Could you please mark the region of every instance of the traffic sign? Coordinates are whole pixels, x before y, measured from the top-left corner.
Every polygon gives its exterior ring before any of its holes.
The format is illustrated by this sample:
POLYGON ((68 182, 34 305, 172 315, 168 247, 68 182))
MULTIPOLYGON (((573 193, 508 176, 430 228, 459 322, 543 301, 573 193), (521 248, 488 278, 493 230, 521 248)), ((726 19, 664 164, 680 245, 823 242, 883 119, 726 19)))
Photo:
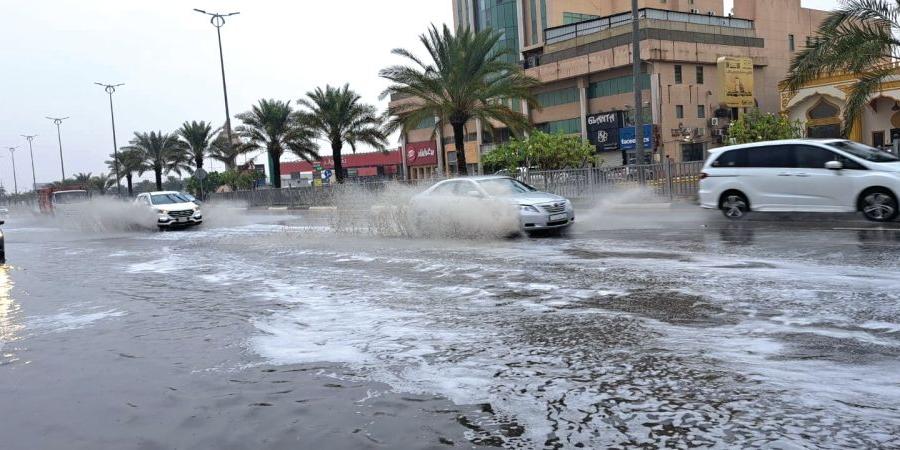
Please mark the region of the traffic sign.
POLYGON ((208 175, 206 171, 202 168, 198 168, 194 173, 194 177, 201 181, 203 181, 207 176, 208 175))

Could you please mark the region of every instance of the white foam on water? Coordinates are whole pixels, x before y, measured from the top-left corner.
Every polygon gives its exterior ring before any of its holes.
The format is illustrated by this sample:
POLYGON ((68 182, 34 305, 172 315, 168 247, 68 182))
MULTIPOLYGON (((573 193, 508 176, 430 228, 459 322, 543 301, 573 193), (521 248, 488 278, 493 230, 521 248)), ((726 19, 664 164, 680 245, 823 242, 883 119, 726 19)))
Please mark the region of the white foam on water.
POLYGON ((60 332, 81 329, 89 326, 95 322, 109 318, 126 316, 125 312, 114 309, 110 310, 79 314, 80 313, 64 312, 47 316, 34 316, 26 318, 27 328, 42 330, 47 330, 51 332, 60 332))

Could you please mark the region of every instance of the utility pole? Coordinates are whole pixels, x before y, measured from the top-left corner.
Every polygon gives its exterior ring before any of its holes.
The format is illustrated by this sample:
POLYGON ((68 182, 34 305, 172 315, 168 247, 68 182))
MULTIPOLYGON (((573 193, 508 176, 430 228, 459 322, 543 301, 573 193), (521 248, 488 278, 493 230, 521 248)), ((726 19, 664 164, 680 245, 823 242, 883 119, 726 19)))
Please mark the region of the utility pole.
POLYGON ((114 115, 112 96, 115 92, 117 87, 124 85, 124 83, 116 84, 107 84, 95 82, 95 84, 103 87, 109 96, 112 130, 114 149, 114 165, 117 189, 117 195, 121 197, 121 186, 119 174, 119 164, 118 149, 116 139, 116 135, 114 115))
POLYGON ((32 143, 33 139, 38 135, 20 135, 28 140, 32 172, 33 180, 33 191, 37 192, 36 183, 35 168, 34 163, 32 143))
POLYGON ((12 165, 14 180, 14 191, 16 195, 18 194, 17 183, 17 178, 15 164, 14 153, 17 147, 8 147, 11 157, 12 165))
POLYGON ((230 116, 227 92, 222 45, 220 28, 225 24, 225 17, 241 14, 239 12, 235 12, 223 14, 219 13, 212 13, 199 9, 194 8, 194 11, 211 16, 210 22, 216 29, 219 47, 220 65, 222 79, 226 118, 225 127, 228 140, 228 149, 230 150, 233 145, 232 134, 232 130, 230 122, 230 116))
POLYGON ((635 154, 636 164, 645 164, 645 158, 643 128, 643 110, 641 84, 641 64, 639 26, 639 19, 638 0, 632 0, 632 48, 633 70, 634 109, 635 143, 635 154))
POLYGON ((61 182, 65 182, 65 175, 63 155, 61 142, 61 138, 60 125, 62 121, 67 119, 70 117, 56 118, 47 116, 46 118, 53 121, 57 128, 58 134, 59 149, 60 155, 60 160, 62 177, 61 182))

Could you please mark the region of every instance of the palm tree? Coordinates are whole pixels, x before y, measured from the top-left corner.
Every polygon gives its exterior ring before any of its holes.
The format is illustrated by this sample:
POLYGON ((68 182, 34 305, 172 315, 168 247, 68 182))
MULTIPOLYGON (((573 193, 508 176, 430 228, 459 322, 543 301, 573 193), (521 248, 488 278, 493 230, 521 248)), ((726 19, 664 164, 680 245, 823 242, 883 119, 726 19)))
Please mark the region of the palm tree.
POLYGON ((182 143, 186 148, 192 159, 193 167, 199 169, 203 167, 204 159, 208 152, 213 135, 212 125, 202 121, 199 122, 195 121, 189 122, 185 121, 182 125, 176 132, 182 143))
POLYGON ((225 165, 226 170, 235 170, 237 166, 237 157, 252 151, 255 147, 241 140, 240 136, 234 134, 232 146, 227 145, 227 133, 220 132, 212 141, 209 146, 208 155, 212 158, 221 162, 225 165))
POLYGON ((516 134, 530 127, 527 117, 509 108, 509 99, 514 102, 524 100, 534 109, 539 106, 531 90, 539 81, 525 75, 521 68, 504 59, 511 53, 507 50, 494 50, 502 34, 491 29, 475 32, 466 27, 459 27, 454 34, 446 25, 440 31, 433 25, 427 35, 421 35, 420 40, 430 56, 430 61, 421 60, 405 49, 396 49, 391 52, 412 61, 412 66, 393 66, 382 70, 379 75, 393 83, 383 92, 382 98, 390 95, 411 97, 415 100, 391 107, 388 112, 391 118, 387 125, 388 130, 402 129, 405 133, 427 119, 438 118, 437 128, 449 123, 453 131, 459 175, 468 174, 464 148, 465 124, 473 119, 479 119, 488 128, 492 122, 503 124, 516 134))
POLYGON ((164 133, 160 131, 152 132, 135 132, 134 137, 124 149, 138 151, 145 163, 138 171, 139 175, 148 170, 154 171, 157 190, 162 190, 162 178, 163 174, 173 170, 179 173, 184 167, 186 153, 179 144, 175 134, 164 133))
POLYGON ((111 186, 115 184, 115 179, 112 175, 105 173, 101 173, 97 175, 90 178, 88 185, 90 189, 99 191, 101 195, 105 195, 107 191, 111 186))
POLYGON ((355 154, 358 143, 365 143, 384 152, 387 136, 381 127, 382 122, 375 107, 361 102, 361 97, 346 84, 342 87, 333 87, 327 84, 325 89, 319 88, 307 93, 305 97, 297 101, 309 110, 301 114, 302 120, 313 132, 315 136, 329 142, 334 163, 334 172, 338 183, 342 183, 344 179, 341 155, 344 143, 349 145, 355 154))
POLYGON ((87 172, 89 173, 78 173, 74 174, 73 178, 75 183, 79 184, 84 185, 88 184, 92 177, 92 172, 87 172))
POLYGON ((119 163, 117 172, 115 161, 116 161, 115 154, 110 154, 110 160, 106 161, 111 173, 118 173, 119 176, 126 179, 128 195, 133 197, 133 177, 135 172, 144 173, 145 162, 140 151, 134 149, 130 150, 124 148, 119 151, 118 158, 119 163))
POLYGON ((280 160, 285 150, 291 150, 295 152, 313 151, 309 139, 309 131, 300 123, 299 118, 289 101, 282 101, 270 99, 261 99, 251 110, 235 116, 244 123, 236 129, 241 136, 247 139, 247 146, 250 150, 259 149, 265 149, 268 155, 273 186, 277 188, 281 188, 280 160))
POLYGON ((881 90, 884 82, 897 73, 889 63, 895 61, 900 47, 900 41, 897 36, 900 29, 900 3, 895 0, 847 0, 830 13, 820 26, 811 43, 794 57, 784 84, 788 91, 795 92, 805 84, 818 78, 840 73, 852 73, 859 77, 848 92, 844 112, 844 136, 848 135, 854 123, 871 97, 881 90))

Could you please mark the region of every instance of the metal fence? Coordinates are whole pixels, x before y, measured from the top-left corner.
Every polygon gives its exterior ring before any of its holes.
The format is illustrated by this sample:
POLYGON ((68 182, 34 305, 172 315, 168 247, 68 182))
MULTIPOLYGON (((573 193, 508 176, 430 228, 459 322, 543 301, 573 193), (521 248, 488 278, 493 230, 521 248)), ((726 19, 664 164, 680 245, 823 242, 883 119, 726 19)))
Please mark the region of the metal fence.
MULTIPOLYGON (((573 199, 588 199, 626 189, 644 189, 662 199, 692 198, 696 196, 702 161, 694 162, 625 166, 621 167, 576 169, 547 171, 529 171, 519 174, 516 178, 538 189, 573 199)), ((246 203, 248 207, 277 207, 300 208, 334 206, 336 196, 344 192, 380 192, 391 186, 427 186, 441 179, 439 178, 401 181, 393 180, 384 180, 369 182, 348 182, 342 185, 331 185, 252 190, 209 194, 208 201, 229 201, 246 203)))

